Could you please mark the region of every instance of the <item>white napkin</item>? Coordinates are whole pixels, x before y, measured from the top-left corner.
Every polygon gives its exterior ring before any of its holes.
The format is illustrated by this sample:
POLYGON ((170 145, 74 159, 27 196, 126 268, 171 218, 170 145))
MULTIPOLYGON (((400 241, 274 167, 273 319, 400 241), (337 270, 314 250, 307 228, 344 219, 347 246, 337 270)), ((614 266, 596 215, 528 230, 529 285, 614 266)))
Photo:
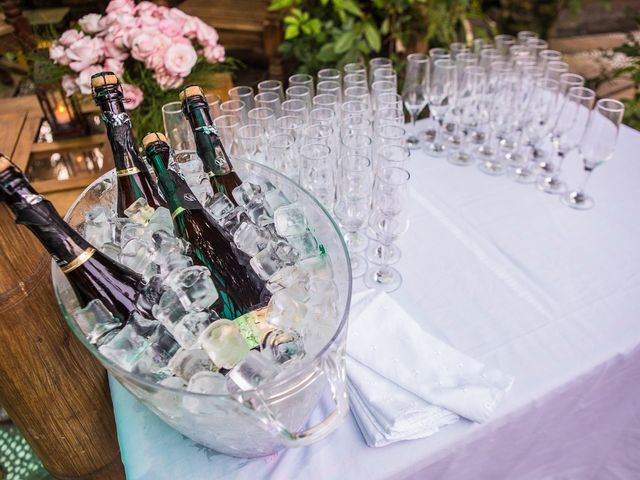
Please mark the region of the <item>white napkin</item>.
POLYGON ((473 421, 480 422, 487 420, 504 394, 512 385, 513 377, 490 368, 456 350, 425 332, 401 306, 387 294, 367 295, 355 301, 350 322, 347 346, 348 387, 354 414, 368 444, 372 446, 382 446, 394 441, 424 437, 437 432, 440 427, 456 422, 459 415, 473 421))

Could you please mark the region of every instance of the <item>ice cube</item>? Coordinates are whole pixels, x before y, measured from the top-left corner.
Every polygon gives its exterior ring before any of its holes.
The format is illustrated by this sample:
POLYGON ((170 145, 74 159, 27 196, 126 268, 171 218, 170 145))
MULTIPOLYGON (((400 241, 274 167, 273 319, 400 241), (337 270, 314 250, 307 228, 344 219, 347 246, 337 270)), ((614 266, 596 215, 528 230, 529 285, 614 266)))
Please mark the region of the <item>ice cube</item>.
POLYGON ((242 223, 251 221, 244 208, 240 207, 236 207, 220 221, 221 224, 226 231, 232 236, 242 223))
POLYGON ((211 273, 206 267, 200 266, 191 266, 169 276, 165 281, 175 292, 186 310, 201 311, 209 307, 217 300, 219 296, 211 278, 211 273))
POLYGON ((275 188, 266 192, 265 191, 263 204, 269 214, 273 217, 275 210, 290 203, 286 196, 278 189, 275 188))
POLYGON ((179 345, 168 331, 163 328, 153 342, 146 348, 133 368, 134 372, 142 375, 149 376, 157 380, 164 378, 171 375, 168 365, 169 361, 173 357, 180 347, 179 345))
POLYGON ((282 206, 275 210, 274 215, 274 220, 276 231, 281 235, 285 237, 303 234, 307 229, 307 219, 305 215, 304 208, 298 203, 291 204, 282 206))
POLYGON ((163 278, 168 278, 173 275, 177 275, 181 271, 193 265, 193 259, 188 256, 176 253, 172 253, 165 258, 158 259, 158 261, 163 261, 160 265, 160 273, 163 278))
POLYGON ((100 249, 102 253, 106 255, 110 258, 116 261, 119 261, 120 254, 121 252, 121 248, 119 244, 111 242, 105 242, 100 249))
POLYGON ((158 207, 155 211, 149 220, 149 225, 157 225, 161 227, 168 232, 173 233, 174 231, 174 225, 173 220, 170 212, 167 208, 163 207, 158 207))
POLYGON ((114 235, 114 228, 111 222, 112 212, 104 207, 94 207, 85 214, 84 235, 85 239, 94 246, 99 249, 107 242, 112 242, 114 235))
POLYGON ((85 222, 97 224, 106 222, 112 219, 114 215, 112 210, 101 206, 94 207, 85 213, 85 222))
POLYGON ((256 202, 260 203, 262 195, 262 190, 259 184, 248 181, 244 181, 243 183, 238 186, 232 191, 232 195, 236 202, 240 206, 244 206, 252 202, 256 202))
POLYGON ((182 317, 187 313, 182 303, 175 292, 168 288, 161 296, 158 303, 152 307, 153 316, 166 327, 171 330, 172 330, 182 317))
POLYGON ((272 215, 270 214, 262 203, 256 202, 255 201, 249 203, 244 206, 247 214, 251 221, 259 226, 263 226, 274 223, 272 215))
MULTIPOLYGON (((333 272, 330 260, 329 255, 324 254, 303 259, 296 265, 313 277, 320 277, 328 279, 333 279, 333 272)), ((320 246, 321 252, 323 248, 320 246)))
POLYGON ((137 333, 134 325, 131 322, 122 328, 109 342, 104 344, 99 347, 100 352, 116 364, 127 371, 131 371, 143 353, 151 343, 152 339, 148 338, 137 333))
POLYGON ((148 205, 147 201, 142 196, 126 208, 124 212, 126 216, 135 222, 141 224, 145 225, 150 220, 154 213, 154 208, 148 205))
POLYGON ((262 383, 274 377, 278 371, 277 364, 267 356, 255 351, 250 351, 247 356, 233 367, 227 374, 227 379, 242 390, 250 390, 256 388, 262 383))
POLYGON ((263 346, 262 353, 272 359, 279 363, 284 363, 296 358, 301 358, 305 355, 305 351, 301 336, 296 331, 291 331, 273 330, 267 334, 263 342, 263 346))
POLYGON ((207 211, 212 215, 215 220, 220 221, 230 213, 234 210, 234 206, 230 199, 224 194, 219 192, 210 197, 209 197, 204 205, 207 211))
POLYGON ((230 320, 222 319, 211 324, 200 336, 198 342, 207 353, 216 366, 220 368, 230 369, 241 360, 249 353, 249 346, 242 335, 238 326, 230 320))
POLYGON ((204 371, 212 371, 215 367, 211 360, 203 349, 199 348, 180 348, 170 361, 168 365, 169 369, 178 377, 187 382, 197 373, 204 371))
POLYGON ((308 285, 310 277, 309 273, 304 270, 297 265, 293 265, 282 268, 270 277, 266 285, 267 289, 272 293, 274 293, 285 288, 296 286, 296 287, 303 286, 305 290, 307 290, 306 286, 308 285))
POLYGON ((329 341, 335 332, 338 321, 336 304, 331 298, 324 298, 307 305, 307 314, 302 324, 301 329, 307 354, 314 355, 320 351, 329 341))
POLYGON ((214 372, 198 372, 192 376, 188 383, 187 390, 196 393, 215 395, 226 394, 228 393, 225 377, 222 374, 214 372))
POLYGON ((239 249, 251 256, 254 255, 267 246, 270 240, 268 233, 254 224, 249 222, 243 222, 235 232, 233 238, 236 245, 239 249))
POLYGON ((287 241, 297 250, 300 259, 303 259, 319 255, 321 253, 319 247, 316 237, 308 230, 300 235, 294 235, 287 237, 287 241))
POLYGON ((179 162, 178 164, 180 172, 185 176, 191 174, 197 173, 204 172, 203 167, 202 161, 198 158, 194 156, 195 158, 191 160, 183 162, 179 162))
POLYGON ((269 323, 281 329, 294 329, 299 328, 307 312, 306 304, 290 296, 287 288, 274 293, 269 302, 267 317, 269 323))
POLYGON ((147 244, 139 239, 133 239, 123 246, 120 257, 120 262, 124 265, 139 273, 143 273, 152 262, 152 255, 147 244))
POLYGON ((132 237, 128 239, 124 243, 122 240, 122 233, 125 227, 136 223, 128 218, 112 218, 111 222, 113 226, 113 241, 121 245, 126 244, 132 237))
POLYGON ((200 334, 214 321, 218 319, 218 316, 213 312, 194 312, 192 313, 188 313, 182 317, 180 321, 174 326, 173 331, 174 338, 184 347, 188 348, 195 344, 200 334))
POLYGON ((159 381, 158 383, 163 386, 174 389, 186 389, 186 384, 184 379, 177 376, 169 376, 159 381))
POLYGON ((146 230, 144 226, 133 222, 124 225, 121 230, 120 237, 121 246, 124 246, 132 240, 141 240, 145 234, 146 230))
POLYGON ((201 205, 205 205, 214 194, 210 183, 207 180, 207 183, 196 185, 191 186, 192 193, 194 194, 198 201, 201 205))
POLYGON ((280 268, 285 267, 275 252, 274 242, 272 242, 264 249, 259 252, 251 258, 250 263, 251 266, 261 279, 265 280, 269 280, 273 274, 275 274, 280 268))
POLYGON ((276 256, 282 264, 283 266, 290 265, 297 263, 299 258, 299 254, 296 249, 289 244, 285 241, 278 241, 274 243, 274 252, 276 256))
POLYGON ((141 312, 151 315, 153 310, 153 306, 159 303, 163 294, 168 288, 163 283, 163 278, 160 276, 155 276, 147 280, 138 297, 136 306, 141 312))
POLYGON ((151 236, 149 243, 153 258, 153 262, 159 265, 162 265, 165 259, 172 254, 184 254, 186 249, 185 244, 182 240, 176 237, 171 233, 165 230, 156 230, 151 236))
POLYGON ((83 308, 77 311, 76 316, 76 320, 80 328, 91 344, 97 344, 102 337, 121 326, 122 322, 115 318, 100 300, 92 300, 83 308))

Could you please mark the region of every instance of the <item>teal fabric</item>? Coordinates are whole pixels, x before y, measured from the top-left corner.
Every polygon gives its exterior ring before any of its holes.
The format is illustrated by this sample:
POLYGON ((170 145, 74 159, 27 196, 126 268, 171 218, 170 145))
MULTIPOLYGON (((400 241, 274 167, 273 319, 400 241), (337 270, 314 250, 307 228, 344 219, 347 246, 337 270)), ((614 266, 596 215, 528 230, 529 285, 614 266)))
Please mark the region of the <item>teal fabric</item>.
POLYGON ((3 480, 42 480, 51 478, 44 468, 39 460, 24 438, 13 424, 9 422, 10 423, 0 424, 0 478, 3 480))

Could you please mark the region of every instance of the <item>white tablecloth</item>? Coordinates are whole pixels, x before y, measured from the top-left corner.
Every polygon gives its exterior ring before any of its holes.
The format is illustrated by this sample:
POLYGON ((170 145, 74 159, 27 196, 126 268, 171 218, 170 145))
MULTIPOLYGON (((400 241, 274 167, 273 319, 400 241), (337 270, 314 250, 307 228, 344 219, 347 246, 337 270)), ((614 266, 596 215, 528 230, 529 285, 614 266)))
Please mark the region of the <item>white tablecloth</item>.
MULTIPOLYGON (((591 211, 574 211, 561 204, 557 198, 500 177, 488 177, 473 167, 461 168, 415 151, 410 159, 412 208, 411 228, 398 243, 404 255, 397 266, 404 276, 404 285, 393 295, 428 331, 484 363, 514 375, 517 380, 491 421, 480 426, 463 420, 426 439, 398 443, 382 448, 367 448, 351 416, 330 438, 312 446, 253 460, 231 458, 197 446, 161 422, 113 381, 112 390, 123 457, 129 479, 172 479, 219 478, 322 479, 435 478, 468 479, 640 479, 640 133, 623 126, 615 158, 595 171, 587 190, 597 202, 591 211)), ((581 172, 576 155, 565 162, 570 185, 577 185, 581 172)))

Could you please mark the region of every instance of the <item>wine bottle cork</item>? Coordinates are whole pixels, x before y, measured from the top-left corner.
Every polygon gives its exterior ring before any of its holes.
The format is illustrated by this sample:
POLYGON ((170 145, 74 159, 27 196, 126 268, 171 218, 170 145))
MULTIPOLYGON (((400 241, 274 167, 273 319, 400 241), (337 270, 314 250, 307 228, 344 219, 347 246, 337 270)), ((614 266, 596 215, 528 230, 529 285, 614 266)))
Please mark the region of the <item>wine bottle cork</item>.
POLYGON ((151 132, 153 133, 149 133, 142 139, 143 148, 146 148, 148 144, 153 143, 159 141, 161 141, 168 144, 169 143, 166 136, 163 133, 159 132, 151 132))
POLYGON ((104 71, 92 75, 91 80, 91 87, 94 88, 106 85, 116 85, 120 83, 117 77, 113 72, 108 71, 104 71))
POLYGON ((180 92, 179 97, 181 101, 183 101, 188 98, 194 96, 200 96, 205 97, 204 90, 203 92, 202 88, 196 85, 190 85, 192 86, 188 86, 180 92))

